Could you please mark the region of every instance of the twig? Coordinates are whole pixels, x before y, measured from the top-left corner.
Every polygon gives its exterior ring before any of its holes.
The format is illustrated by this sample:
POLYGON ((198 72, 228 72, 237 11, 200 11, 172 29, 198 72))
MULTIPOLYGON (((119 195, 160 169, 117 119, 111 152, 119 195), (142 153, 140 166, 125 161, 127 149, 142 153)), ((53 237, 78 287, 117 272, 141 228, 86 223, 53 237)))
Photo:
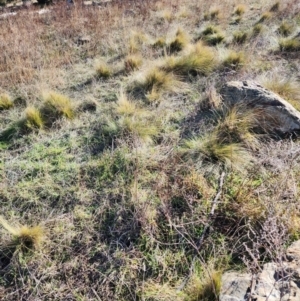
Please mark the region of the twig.
MULTIPOLYGON (((220 177, 218 192, 215 197, 213 201, 213 203, 211 211, 209 215, 209 217, 210 221, 212 217, 213 217, 215 209, 216 209, 218 200, 220 197, 222 190, 222 189, 224 182, 225 172, 223 171, 220 177)), ((199 250, 201 247, 204 240, 204 238, 206 234, 209 229, 210 225, 210 223, 207 223, 199 240, 197 244, 197 249, 199 250)))

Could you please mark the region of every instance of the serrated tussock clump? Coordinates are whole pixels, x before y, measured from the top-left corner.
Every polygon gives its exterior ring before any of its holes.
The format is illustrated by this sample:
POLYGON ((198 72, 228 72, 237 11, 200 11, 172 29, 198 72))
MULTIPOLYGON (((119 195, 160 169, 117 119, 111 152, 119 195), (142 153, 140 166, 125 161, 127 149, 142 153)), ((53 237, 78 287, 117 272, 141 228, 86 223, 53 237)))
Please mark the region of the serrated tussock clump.
POLYGON ((30 227, 26 226, 16 227, 9 224, 4 218, 0 216, 0 224, 13 236, 13 240, 12 242, 16 247, 20 247, 22 250, 26 251, 36 249, 40 244, 41 243, 44 236, 44 231, 41 226, 36 226, 30 227))
POLYGON ((298 51, 300 50, 300 39, 296 38, 287 38, 285 39, 280 39, 279 42, 279 47, 280 51, 285 51, 289 52, 298 51))
POLYGON ((235 32, 233 35, 233 42, 238 44, 242 44, 246 42, 248 36, 247 32, 235 32))
POLYGON ((223 61, 222 65, 226 68, 235 69, 233 70, 240 69, 245 63, 245 56, 244 52, 242 52, 230 51, 223 61))
POLYGON ((110 67, 106 62, 102 61, 97 61, 95 65, 95 67, 96 77, 99 78, 107 79, 108 78, 112 75, 112 71, 110 67))
POLYGON ((176 33, 176 36, 174 40, 170 42, 169 47, 168 46, 170 53, 172 53, 178 52, 184 49, 189 43, 190 39, 187 33, 182 29, 178 29, 176 33))
POLYGON ((141 55, 137 54, 129 54, 125 59, 124 63, 125 71, 127 72, 131 72, 137 70, 140 66, 141 68, 142 62, 143 64, 143 59, 141 55))
POLYGON ((25 111, 25 118, 24 122, 25 126, 29 129, 38 129, 42 128, 44 124, 42 118, 41 114, 39 110, 33 107, 28 107, 25 111))
POLYGON ((0 97, 0 111, 5 110, 7 110, 13 107, 14 103, 13 102, 8 94, 1 94, 0 97))
POLYGON ((48 93, 44 93, 43 98, 43 102, 42 106, 40 110, 42 118, 47 126, 51 126, 57 119, 64 117, 68 119, 72 119, 74 116, 74 110, 71 101, 67 96, 54 92, 50 92, 48 93))
POLYGON ((241 4, 237 6, 236 5, 234 12, 235 15, 240 16, 244 14, 246 10, 246 6, 241 4))
POLYGON ((277 30, 280 35, 286 37, 290 35, 293 31, 293 25, 290 24, 285 21, 283 21, 278 28, 278 30, 277 30))
POLYGON ((215 55, 213 49, 209 47, 205 46, 200 42, 193 46, 191 50, 187 54, 180 56, 176 57, 172 56, 171 57, 167 57, 162 67, 161 67, 164 71, 173 73, 180 76, 185 76, 189 74, 193 75, 197 74, 201 74, 206 75, 212 72, 216 65, 215 55))

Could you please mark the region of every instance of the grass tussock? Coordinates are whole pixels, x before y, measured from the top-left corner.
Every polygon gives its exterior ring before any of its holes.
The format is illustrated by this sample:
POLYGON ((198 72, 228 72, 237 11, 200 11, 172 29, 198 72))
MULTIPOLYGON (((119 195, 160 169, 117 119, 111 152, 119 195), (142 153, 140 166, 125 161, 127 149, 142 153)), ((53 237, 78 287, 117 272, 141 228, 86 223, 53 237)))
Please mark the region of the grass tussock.
POLYGON ((238 16, 242 16, 246 11, 246 6, 242 4, 240 4, 236 6, 234 10, 234 14, 238 16))
POLYGON ((152 45, 154 48, 159 48, 157 49, 162 48, 163 48, 167 45, 166 40, 164 37, 161 37, 157 39, 152 45))
POLYGON ((258 22, 258 23, 262 23, 268 21, 272 18, 273 15, 272 12, 268 12, 270 11, 263 13, 260 18, 258 22))
POLYGON ((252 36, 255 37, 262 33, 263 29, 263 25, 259 23, 257 25, 256 23, 252 29, 252 36))
POLYGON ((214 269, 208 269, 198 273, 194 273, 190 280, 186 289, 186 293, 187 297, 186 297, 185 301, 199 301, 197 300, 206 301, 210 301, 217 300, 220 292, 221 286, 221 282, 222 272, 214 269))
POLYGON ((180 76, 186 76, 190 74, 192 75, 199 74, 207 75, 213 71, 216 65, 215 55, 213 50, 209 47, 205 46, 200 42, 193 46, 191 50, 187 54, 177 57, 172 56, 166 58, 164 65, 162 67, 163 70, 169 73, 170 72, 180 76))
POLYGON ((279 42, 279 50, 282 51, 290 52, 299 51, 300 49, 300 39, 294 38, 288 38, 284 39, 280 39, 279 42))
POLYGON ((96 75, 97 78, 101 78, 106 79, 112 76, 112 70, 108 64, 103 61, 97 61, 95 65, 95 69, 96 75))
POLYGON ((39 110, 33 107, 28 107, 25 111, 25 126, 29 129, 33 130, 35 129, 39 129, 43 128, 44 124, 41 114, 39 110))
POLYGON ((221 43, 225 39, 225 35, 221 32, 219 28, 213 25, 208 25, 202 32, 200 36, 208 45, 210 45, 214 46, 221 43))
POLYGON ((281 36, 286 37, 292 34, 293 30, 294 29, 292 24, 290 24, 285 21, 283 21, 278 28, 277 31, 281 36))
POLYGON ((233 42, 237 44, 244 44, 246 41, 248 37, 248 36, 247 32, 235 32, 233 35, 233 42))
POLYGON ((218 20, 221 16, 221 12, 220 8, 216 7, 211 9, 210 8, 209 12, 205 13, 204 16, 204 20, 218 20))
POLYGON ((264 87, 278 94, 286 100, 290 102, 297 110, 300 110, 300 90, 298 81, 292 78, 282 77, 278 76, 274 75, 276 76, 268 76, 264 77, 261 81, 264 87))
POLYGON ((142 56, 138 54, 130 54, 125 58, 124 65, 125 71, 129 73, 130 72, 134 71, 140 68, 143 62, 142 56))
POLYGON ((184 50, 182 49, 186 48, 190 41, 190 39, 187 33, 182 29, 178 29, 176 33, 176 36, 174 40, 170 42, 169 47, 169 52, 172 53, 178 52, 184 50))
POLYGON ((1 94, 0 97, 0 111, 5 110, 7 110, 13 107, 14 105, 14 104, 9 95, 7 94, 1 94))
POLYGON ((31 227, 26 226, 16 227, 11 225, 2 217, 0 217, 0 223, 13 237, 13 244, 17 246, 15 247, 20 247, 21 249, 26 251, 35 249, 39 247, 42 241, 44 236, 44 232, 41 226, 37 226, 31 227))
POLYGON ((246 61, 244 52, 240 51, 241 52, 231 51, 230 51, 228 55, 224 58, 223 63, 222 63, 225 68, 227 68, 235 70, 239 69, 243 67, 246 61))
POLYGON ((272 12, 277 12, 279 10, 280 6, 280 2, 275 2, 277 3, 274 3, 271 7, 269 11, 272 12))
POLYGON ((42 118, 47 126, 51 126, 54 122, 60 118, 64 117, 68 119, 73 119, 74 115, 74 110, 71 101, 67 96, 54 92, 50 92, 48 93, 44 93, 43 98, 43 104, 40 110, 42 118))

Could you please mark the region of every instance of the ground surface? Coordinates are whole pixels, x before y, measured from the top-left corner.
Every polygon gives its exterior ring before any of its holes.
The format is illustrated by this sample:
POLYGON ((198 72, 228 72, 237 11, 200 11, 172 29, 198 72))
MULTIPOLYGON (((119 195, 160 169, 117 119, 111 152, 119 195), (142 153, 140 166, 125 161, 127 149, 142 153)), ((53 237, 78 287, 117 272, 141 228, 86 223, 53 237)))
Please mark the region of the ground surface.
POLYGON ((74 300, 217 300, 221 275, 225 269, 257 270, 262 263, 282 256, 285 247, 299 236, 299 206, 300 146, 297 136, 277 137, 270 129, 258 130, 259 117, 244 108, 227 108, 218 94, 222 85, 229 80, 255 80, 283 97, 299 108, 300 41, 295 38, 300 29, 300 8, 296 1, 281 1, 278 7, 274 1, 188 1, 177 1, 113 3, 105 7, 77 5, 70 9, 63 3, 48 7, 50 12, 38 15, 37 8, 21 9, 17 15, 1 18, 0 50, 0 212, 2 225, 0 240, 0 299, 5 301, 74 300), (224 185, 219 184, 223 173, 224 185))

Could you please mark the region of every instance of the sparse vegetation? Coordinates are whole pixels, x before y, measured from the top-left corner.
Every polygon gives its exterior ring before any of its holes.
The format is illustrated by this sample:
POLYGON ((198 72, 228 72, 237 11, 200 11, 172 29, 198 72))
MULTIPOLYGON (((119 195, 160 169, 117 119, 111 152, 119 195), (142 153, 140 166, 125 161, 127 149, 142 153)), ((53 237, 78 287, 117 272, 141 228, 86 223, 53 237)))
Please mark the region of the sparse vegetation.
POLYGON ((215 301, 219 299, 222 272, 232 269, 252 271, 247 262, 251 252, 257 256, 256 270, 267 261, 272 261, 275 253, 253 244, 253 236, 263 238, 267 233, 264 227, 269 215, 276 220, 271 233, 284 230, 284 239, 275 242, 283 249, 300 235, 299 209, 300 147, 298 133, 277 133, 274 129, 275 121, 269 121, 263 110, 240 105, 229 107, 222 90, 226 82, 255 80, 263 86, 281 96, 299 111, 299 38, 296 31, 299 20, 297 0, 285 0, 270 10, 272 3, 219 1, 133 1, 126 0, 107 3, 99 9, 87 7, 86 1, 69 8, 62 2, 48 3, 47 10, 39 11, 35 5, 26 9, 7 8, 1 12, 0 101, 0 217, 0 301, 29 300, 80 300, 215 301))

